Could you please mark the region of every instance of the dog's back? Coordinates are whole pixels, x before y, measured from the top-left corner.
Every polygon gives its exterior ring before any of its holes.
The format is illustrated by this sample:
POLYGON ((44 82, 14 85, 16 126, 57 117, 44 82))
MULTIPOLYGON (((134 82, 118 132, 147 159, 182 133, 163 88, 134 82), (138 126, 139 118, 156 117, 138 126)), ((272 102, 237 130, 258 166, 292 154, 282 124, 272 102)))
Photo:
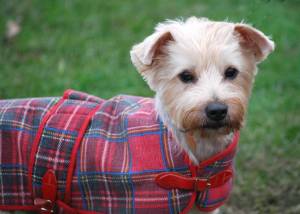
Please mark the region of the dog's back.
POLYGON ((43 179, 50 170, 54 171, 57 182, 57 200, 73 209, 118 213, 125 209, 129 212, 134 208, 144 213, 156 211, 164 213, 169 212, 171 200, 180 211, 186 207, 191 197, 192 193, 179 190, 173 193, 159 187, 154 181, 156 176, 163 171, 175 171, 185 174, 189 174, 187 165, 183 160, 184 156, 175 151, 170 134, 159 118, 154 108, 153 99, 130 96, 120 96, 106 100, 82 93, 68 90, 62 98, 41 98, 6 100, 0 101, 0 178, 1 182, 0 191, 0 210, 37 210, 33 199, 43 198, 43 179))

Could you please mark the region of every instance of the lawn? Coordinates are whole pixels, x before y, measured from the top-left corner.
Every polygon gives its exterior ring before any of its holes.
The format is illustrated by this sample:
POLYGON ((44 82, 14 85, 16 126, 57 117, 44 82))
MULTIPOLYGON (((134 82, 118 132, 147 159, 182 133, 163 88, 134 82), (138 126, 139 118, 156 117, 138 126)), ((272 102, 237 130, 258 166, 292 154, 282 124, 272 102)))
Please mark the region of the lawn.
POLYGON ((237 169, 234 191, 229 201, 223 209, 224 213, 300 213, 300 87, 300 0, 255 0, 251 1, 233 0, 213 0, 209 1, 187 0, 169 1, 165 0, 137 1, 124 0, 96 1, 59 1, 37 1, 0 0, 0 37, 4 36, 6 21, 17 19, 20 23, 21 33, 11 41, 0 43, 0 97, 4 98, 61 95, 65 89, 71 88, 88 92, 106 98, 122 93, 146 96, 153 95, 131 64, 129 54, 130 47, 152 32, 156 23, 169 18, 196 16, 204 16, 217 20, 244 21, 250 23, 272 36, 276 44, 276 51, 260 67, 249 108, 247 125, 241 134, 240 147, 236 163, 237 169))

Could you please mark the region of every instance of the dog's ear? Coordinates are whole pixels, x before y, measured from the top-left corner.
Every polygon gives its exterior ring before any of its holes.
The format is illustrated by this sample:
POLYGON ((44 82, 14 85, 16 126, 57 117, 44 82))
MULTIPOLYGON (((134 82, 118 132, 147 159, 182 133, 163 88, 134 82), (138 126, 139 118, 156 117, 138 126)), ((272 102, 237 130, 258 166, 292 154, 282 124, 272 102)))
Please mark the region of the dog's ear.
POLYGON ((132 50, 130 52, 132 62, 141 73, 151 66, 158 55, 162 53, 162 47, 168 43, 169 41, 173 41, 174 40, 171 33, 168 31, 158 31, 149 36, 142 42, 133 46, 132 50))
POLYGON ((274 42, 271 40, 265 35, 260 31, 246 24, 236 24, 234 28, 234 30, 238 35, 240 42, 241 46, 247 49, 252 51, 255 57, 257 63, 262 61, 274 50, 275 46, 274 42))

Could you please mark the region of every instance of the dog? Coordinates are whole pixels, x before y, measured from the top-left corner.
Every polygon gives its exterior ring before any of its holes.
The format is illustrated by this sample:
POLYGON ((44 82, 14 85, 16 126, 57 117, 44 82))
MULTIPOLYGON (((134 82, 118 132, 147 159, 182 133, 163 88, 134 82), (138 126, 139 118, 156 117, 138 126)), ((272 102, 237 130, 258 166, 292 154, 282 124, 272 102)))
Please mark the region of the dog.
POLYGON ((247 24, 241 23, 217 22, 202 18, 191 17, 186 20, 169 20, 157 25, 154 32, 143 41, 133 46, 130 54, 132 62, 149 86, 155 93, 155 99, 130 96, 119 96, 106 100, 83 93, 70 90, 66 91, 62 98, 48 98, 0 101, 1 150, 0 179, 3 183, 0 187, 0 210, 21 210, 29 212, 36 211, 43 213, 91 213, 95 212, 108 213, 155 213, 218 212, 219 207, 227 200, 232 187, 233 163, 239 136, 239 130, 243 127, 248 103, 258 64, 264 60, 275 48, 274 42, 260 31, 247 24), (16 162, 21 159, 22 165, 16 162), (19 174, 20 178, 12 177, 19 174))

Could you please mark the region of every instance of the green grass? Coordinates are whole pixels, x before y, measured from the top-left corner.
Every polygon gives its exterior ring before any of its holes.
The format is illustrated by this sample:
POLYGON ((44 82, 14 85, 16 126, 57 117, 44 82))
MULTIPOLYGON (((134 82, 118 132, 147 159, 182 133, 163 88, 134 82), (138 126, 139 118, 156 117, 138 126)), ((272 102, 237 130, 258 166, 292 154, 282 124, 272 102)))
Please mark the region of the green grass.
POLYGON ((96 1, 37 1, 0 0, 0 35, 4 34, 6 20, 18 18, 21 22, 22 32, 11 43, 0 43, 0 97, 5 98, 60 95, 67 87, 85 91, 106 98, 120 93, 147 96, 153 95, 130 63, 129 52, 132 45, 151 33, 156 23, 167 18, 186 17, 193 15, 204 16, 217 20, 223 20, 227 18, 232 21, 247 21, 272 36, 276 44, 276 50, 267 61, 259 66, 261 71, 257 77, 249 109, 247 127, 243 130, 237 162, 237 174, 234 191, 230 200, 223 209, 225 213, 300 213, 300 95, 300 26, 300 2, 295 0, 257 0, 251 1, 225 0, 221 1, 217 0, 207 1, 191 0, 169 1, 165 0, 137 1, 124 0, 96 1))

